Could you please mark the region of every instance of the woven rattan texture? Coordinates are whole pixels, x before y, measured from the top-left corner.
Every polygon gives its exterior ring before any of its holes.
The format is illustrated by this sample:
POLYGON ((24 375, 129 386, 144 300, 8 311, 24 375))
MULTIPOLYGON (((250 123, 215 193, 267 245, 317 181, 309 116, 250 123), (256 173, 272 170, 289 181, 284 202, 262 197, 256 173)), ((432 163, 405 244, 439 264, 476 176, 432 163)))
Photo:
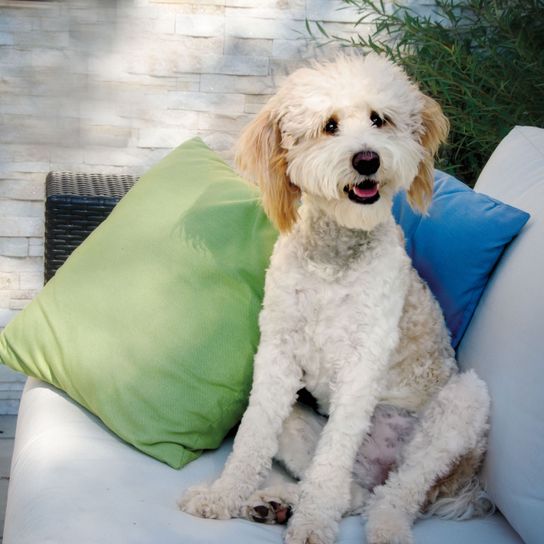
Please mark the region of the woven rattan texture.
POLYGON ((136 176, 74 173, 68 172, 50 172, 46 179, 45 227, 44 261, 44 276, 46 283, 70 255, 109 214, 118 202, 137 180, 136 176))
POLYGON ((124 196, 136 181, 137 177, 130 175, 118 175, 91 173, 67 172, 49 172, 46 179, 46 198, 55 195, 67 195, 108 198, 108 197, 120 199, 124 196))

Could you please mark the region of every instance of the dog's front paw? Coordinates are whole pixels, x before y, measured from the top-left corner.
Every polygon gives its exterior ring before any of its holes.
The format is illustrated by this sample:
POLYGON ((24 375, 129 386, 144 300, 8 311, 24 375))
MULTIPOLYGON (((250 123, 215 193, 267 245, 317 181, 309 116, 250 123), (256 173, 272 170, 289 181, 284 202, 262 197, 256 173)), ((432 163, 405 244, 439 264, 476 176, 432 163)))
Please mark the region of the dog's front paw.
POLYGON ((411 521, 409 516, 405 513, 391 507, 381 506, 370 509, 367 512, 366 535, 368 544, 413 544, 413 539, 411 529, 411 521))
POLYGON ((291 520, 285 536, 285 544, 334 544, 338 528, 338 524, 332 520, 328 524, 324 517, 310 516, 295 512, 291 520))
POLYGON ((292 513, 292 506, 278 498, 269 496, 262 494, 256 494, 248 500, 247 504, 241 507, 241 517, 253 521, 260 523, 273 524, 286 524, 292 513))
POLYGON ((238 517, 241 504, 240 499, 231 491, 205 486, 196 486, 189 489, 182 498, 178 501, 178 505, 181 510, 189 514, 203 518, 218 519, 229 519, 233 517, 238 517))

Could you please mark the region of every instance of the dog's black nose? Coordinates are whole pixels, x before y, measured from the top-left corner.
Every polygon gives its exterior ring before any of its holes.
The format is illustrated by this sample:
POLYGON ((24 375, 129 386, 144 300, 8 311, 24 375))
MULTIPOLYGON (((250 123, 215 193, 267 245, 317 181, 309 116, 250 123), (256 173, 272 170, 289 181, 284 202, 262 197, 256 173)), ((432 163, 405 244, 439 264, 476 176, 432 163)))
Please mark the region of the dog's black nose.
POLYGON ((352 159, 352 164, 354 168, 359 174, 364 175, 370 175, 375 173, 378 169, 380 165, 380 160, 378 154, 372 151, 362 151, 355 154, 352 159))

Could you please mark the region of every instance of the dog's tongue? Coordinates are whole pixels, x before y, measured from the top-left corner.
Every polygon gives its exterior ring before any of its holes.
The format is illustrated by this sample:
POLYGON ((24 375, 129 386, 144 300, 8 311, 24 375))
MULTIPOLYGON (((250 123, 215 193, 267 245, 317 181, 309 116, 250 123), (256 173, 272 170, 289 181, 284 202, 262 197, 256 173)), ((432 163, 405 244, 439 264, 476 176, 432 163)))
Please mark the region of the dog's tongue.
POLYGON ((358 197, 365 198, 369 198, 375 196, 378 192, 378 183, 369 184, 371 183, 365 183, 363 184, 354 186, 353 191, 358 197))

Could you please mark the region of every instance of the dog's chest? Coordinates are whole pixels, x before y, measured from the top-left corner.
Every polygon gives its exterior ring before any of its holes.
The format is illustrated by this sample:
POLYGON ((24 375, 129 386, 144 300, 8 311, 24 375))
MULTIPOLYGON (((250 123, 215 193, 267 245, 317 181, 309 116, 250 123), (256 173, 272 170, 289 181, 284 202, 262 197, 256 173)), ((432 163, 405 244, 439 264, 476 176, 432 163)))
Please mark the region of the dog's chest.
MULTIPOLYGON (((266 318, 261 326, 276 325, 272 330, 287 337, 296 361, 303 373, 303 383, 318 401, 321 411, 327 412, 332 391, 338 386, 338 373, 347 361, 357 358, 361 344, 372 341, 371 331, 378 311, 391 289, 396 290, 399 278, 406 266, 406 257, 396 238, 395 227, 385 225, 371 234, 352 232, 333 232, 325 236, 322 232, 315 241, 296 233, 278 241, 267 277, 265 300, 266 318)), ((361 360, 361 371, 364 372, 365 361, 361 360)))
POLYGON ((320 409, 323 413, 328 413, 331 394, 337 384, 338 371, 353 351, 353 345, 360 337, 359 327, 366 309, 372 305, 365 293, 365 286, 372 282, 365 282, 365 276, 359 268, 356 274, 348 273, 337 275, 333 281, 325 275, 308 274, 302 277, 293 294, 300 314, 296 333, 298 350, 297 359, 302 369, 304 385, 318 401, 320 409))

